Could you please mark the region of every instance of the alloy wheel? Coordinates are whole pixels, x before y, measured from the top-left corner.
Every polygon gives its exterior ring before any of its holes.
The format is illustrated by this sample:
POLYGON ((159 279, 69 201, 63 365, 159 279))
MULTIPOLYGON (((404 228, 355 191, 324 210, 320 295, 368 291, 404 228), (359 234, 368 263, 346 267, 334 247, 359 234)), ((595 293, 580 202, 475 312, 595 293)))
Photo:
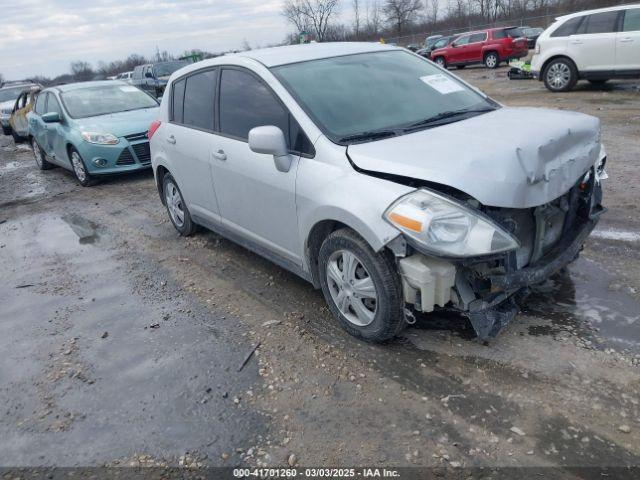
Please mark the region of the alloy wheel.
POLYGON ((74 151, 71 156, 71 160, 72 166, 76 175, 78 179, 81 183, 86 183, 88 175, 85 168, 84 164, 78 153, 74 151))
POLYGON ((165 199, 168 210, 172 220, 179 227, 184 226, 185 216, 184 208, 181 195, 178 189, 174 183, 170 182, 166 185, 165 192, 165 199))
POLYGON ((566 87, 570 83, 571 79, 571 71, 568 65, 559 62, 553 64, 548 68, 547 73, 547 80, 550 85, 555 89, 560 90, 566 87))
POLYGON ((329 258, 326 270, 327 282, 332 300, 345 318, 354 325, 363 327, 373 323, 377 310, 378 296, 374 282, 360 259, 353 252, 346 250, 337 250, 329 258))
POLYGON ((493 54, 491 54, 487 56, 485 60, 485 65, 489 68, 495 68, 497 64, 497 57, 493 54))

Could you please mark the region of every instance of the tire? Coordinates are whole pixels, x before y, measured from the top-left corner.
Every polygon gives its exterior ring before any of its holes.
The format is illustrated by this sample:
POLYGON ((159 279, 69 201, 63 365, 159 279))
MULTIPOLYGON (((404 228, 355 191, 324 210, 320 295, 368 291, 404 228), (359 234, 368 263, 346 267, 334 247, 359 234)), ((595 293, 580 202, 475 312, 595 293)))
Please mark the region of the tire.
POLYGON ((21 143, 24 141, 24 137, 21 136, 16 133, 15 130, 11 129, 11 135, 13 138, 15 144, 21 143))
POLYGON ((8 135, 7 136, 12 134, 12 129, 11 127, 7 127, 3 125, 2 126, 2 131, 4 135, 8 135))
POLYGON ((498 68, 500 64, 500 60, 498 54, 495 52, 490 52, 485 55, 484 62, 485 66, 490 69, 494 69, 498 68))
POLYGON ((84 187, 88 187, 93 185, 97 182, 95 178, 89 174, 84 161, 77 150, 72 147, 69 150, 69 158, 71 162, 72 170, 74 174, 80 185, 84 187))
POLYGON ((393 256, 387 250, 376 254, 363 239, 350 229, 345 228, 331 233, 324 241, 320 248, 318 260, 320 282, 325 299, 333 315, 337 318, 344 329, 353 336, 369 342, 382 342, 390 339, 399 334, 406 324, 404 317, 404 302, 401 283, 393 256), (352 265, 351 273, 344 272, 345 264, 352 265), (361 282, 360 290, 354 287, 354 282, 361 282))
POLYGON ((46 156, 44 152, 36 142, 35 138, 31 138, 31 144, 34 155, 34 158, 39 169, 42 170, 47 170, 53 168, 52 164, 46 160, 46 156))
POLYGON ((467 66, 465 65, 458 65, 455 67, 459 70, 461 70, 465 68, 467 66))
POLYGON ((189 236, 194 234, 197 230, 197 226, 193 221, 187 208, 180 190, 175 180, 170 173, 166 173, 163 179, 162 191, 163 195, 163 199, 170 219, 175 229, 179 232, 181 236, 189 236))
POLYGON ((547 89, 554 93, 570 91, 574 88, 578 80, 578 73, 575 64, 570 60, 566 58, 558 58, 553 60, 544 68, 543 75, 544 83, 547 89))
POLYGON ((447 63, 445 58, 441 56, 434 58, 434 60, 433 60, 436 64, 442 68, 446 69, 447 67, 447 63))

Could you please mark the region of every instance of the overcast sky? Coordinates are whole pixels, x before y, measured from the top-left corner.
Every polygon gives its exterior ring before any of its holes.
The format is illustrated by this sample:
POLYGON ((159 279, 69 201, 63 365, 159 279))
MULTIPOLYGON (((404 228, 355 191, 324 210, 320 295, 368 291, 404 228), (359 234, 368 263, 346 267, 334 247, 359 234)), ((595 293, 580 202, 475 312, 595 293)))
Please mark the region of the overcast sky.
MULTIPOLYGON (((68 72, 70 62, 77 60, 89 61, 95 68, 98 62, 122 59, 132 53, 151 56, 157 48, 179 55, 185 50, 195 48, 215 52, 241 48, 245 38, 252 46, 264 46, 282 41, 291 29, 280 14, 282 0, 18 0, 0 0, 0 71, 6 79, 19 79, 39 74, 54 76, 68 72)), ((352 3, 345 0, 344 5, 352 3)))

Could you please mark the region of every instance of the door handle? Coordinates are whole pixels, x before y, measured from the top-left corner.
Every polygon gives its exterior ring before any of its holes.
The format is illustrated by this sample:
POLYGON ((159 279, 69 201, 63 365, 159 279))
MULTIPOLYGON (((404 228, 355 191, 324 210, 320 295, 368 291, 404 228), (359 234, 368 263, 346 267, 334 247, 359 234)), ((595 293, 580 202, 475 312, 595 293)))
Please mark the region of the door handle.
POLYGON ((171 144, 176 144, 176 140, 174 136, 172 135, 167 138, 167 142, 171 144))
POLYGON ((580 40, 573 40, 569 43, 576 44, 582 44, 584 43, 580 40))
POLYGON ((220 149, 215 152, 212 153, 213 157, 218 160, 223 161, 224 161, 228 158, 227 157, 225 153, 222 149, 220 149))
POLYGON ((620 42, 623 43, 629 43, 633 42, 633 38, 627 37, 625 38, 620 39, 620 42))

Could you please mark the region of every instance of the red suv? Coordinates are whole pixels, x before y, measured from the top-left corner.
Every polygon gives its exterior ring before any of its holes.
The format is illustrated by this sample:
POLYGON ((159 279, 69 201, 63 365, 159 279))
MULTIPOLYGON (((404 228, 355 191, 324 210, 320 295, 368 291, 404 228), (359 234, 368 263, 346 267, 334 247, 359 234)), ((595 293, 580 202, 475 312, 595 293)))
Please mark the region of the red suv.
POLYGON ((527 39, 518 27, 502 27, 461 34, 453 43, 445 47, 431 52, 431 59, 442 67, 453 66, 463 69, 466 65, 482 63, 489 68, 497 68, 501 62, 524 57, 528 54, 528 48, 527 39))

